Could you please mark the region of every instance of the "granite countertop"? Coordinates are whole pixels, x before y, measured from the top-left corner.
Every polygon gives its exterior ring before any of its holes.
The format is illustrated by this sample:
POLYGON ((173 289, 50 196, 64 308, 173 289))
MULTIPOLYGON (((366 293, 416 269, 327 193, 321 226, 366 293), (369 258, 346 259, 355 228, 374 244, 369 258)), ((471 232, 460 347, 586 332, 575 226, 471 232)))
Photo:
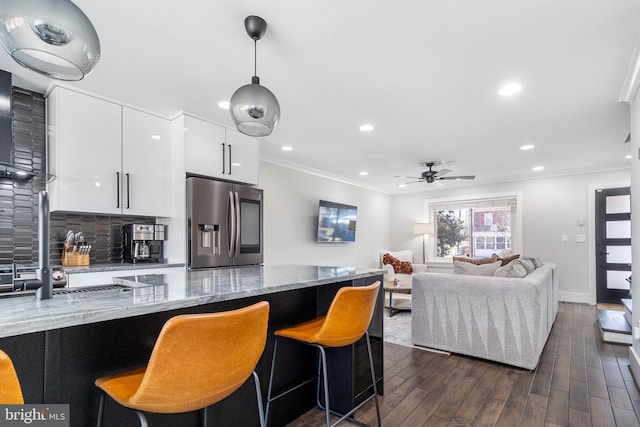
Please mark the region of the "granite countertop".
POLYGON ((152 263, 150 262, 146 263, 142 262, 137 264, 132 263, 102 264, 97 264, 86 266, 71 266, 64 267, 64 271, 68 274, 83 273, 107 272, 110 271, 123 271, 143 269, 168 268, 173 267, 184 267, 185 263, 152 263))
POLYGON ((180 271, 163 274, 136 275, 114 278, 114 283, 123 286, 110 289, 93 288, 85 293, 82 289, 58 291, 51 300, 36 300, 31 296, 0 298, 0 337, 4 337, 135 316, 211 303, 267 294, 380 275, 386 270, 343 267, 298 265, 252 266, 195 270, 184 269, 180 271))

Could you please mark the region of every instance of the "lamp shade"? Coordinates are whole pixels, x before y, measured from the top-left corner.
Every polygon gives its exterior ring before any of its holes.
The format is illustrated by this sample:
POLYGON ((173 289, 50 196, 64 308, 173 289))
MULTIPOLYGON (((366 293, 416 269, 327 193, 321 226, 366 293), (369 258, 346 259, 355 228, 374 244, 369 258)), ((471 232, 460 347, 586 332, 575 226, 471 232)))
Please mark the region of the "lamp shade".
POLYGON ((232 96, 230 102, 230 111, 232 119, 238 130, 244 134, 256 137, 269 136, 277 124, 280 116, 280 107, 278 101, 271 91, 265 87, 259 84, 259 79, 254 76, 251 84, 245 85, 236 90, 232 96))
POLYGON ((429 234, 434 234, 434 224, 432 223, 415 223, 413 227, 414 234, 422 234, 420 235, 429 234))
POLYGON ((0 43, 16 62, 27 68, 58 80, 77 81, 85 77, 97 63, 100 57, 100 43, 95 29, 86 15, 71 0, 0 0, 0 43))

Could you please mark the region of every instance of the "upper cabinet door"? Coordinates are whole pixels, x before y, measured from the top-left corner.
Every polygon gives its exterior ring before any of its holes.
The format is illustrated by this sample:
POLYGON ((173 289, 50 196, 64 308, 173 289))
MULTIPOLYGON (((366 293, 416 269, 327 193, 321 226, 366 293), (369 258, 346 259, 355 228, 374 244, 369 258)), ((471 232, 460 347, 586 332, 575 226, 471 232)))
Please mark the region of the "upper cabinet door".
POLYGON ((171 125, 169 120, 150 114, 129 108, 123 106, 122 124, 123 128, 122 135, 123 146, 122 211, 124 215, 140 215, 145 216, 168 217, 171 213, 170 181, 171 177, 171 125))
POLYGON ((231 129, 226 129, 227 158, 227 172, 226 179, 253 185, 258 185, 259 167, 259 143, 258 139, 240 133, 231 129))
POLYGON ((58 210, 79 212, 117 214, 121 213, 121 197, 119 184, 122 184, 121 167, 121 121, 122 107, 116 104, 83 94, 57 87, 48 97, 49 143, 49 173, 55 177, 47 186, 50 193, 50 207, 53 212, 58 210))
POLYGON ((224 178, 226 174, 226 158, 227 154, 224 147, 225 139, 225 128, 190 116, 186 116, 185 125, 185 169, 187 173, 220 178, 224 178))

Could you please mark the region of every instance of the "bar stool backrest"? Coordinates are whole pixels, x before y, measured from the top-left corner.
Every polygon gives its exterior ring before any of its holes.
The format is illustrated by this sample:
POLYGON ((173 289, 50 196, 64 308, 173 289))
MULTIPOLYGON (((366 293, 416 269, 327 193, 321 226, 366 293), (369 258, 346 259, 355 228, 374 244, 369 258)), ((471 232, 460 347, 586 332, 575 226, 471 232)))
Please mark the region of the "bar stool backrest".
POLYGON ((323 324, 311 341, 329 347, 340 347, 352 344, 357 341, 364 335, 368 328, 372 318, 381 282, 377 281, 369 286, 353 287, 343 287, 339 289, 328 310, 323 324))
POLYGON ((230 395, 244 383, 252 373, 265 348, 269 311, 269 303, 260 302, 251 306, 227 312, 175 316, 167 321, 161 331, 154 347, 142 381, 137 391, 129 400, 141 410, 164 413, 188 412, 208 406, 221 400, 230 395))
POLYGON ((4 351, 0 350, 0 404, 24 404, 23 396, 20 384, 12 362, 8 355, 4 351))

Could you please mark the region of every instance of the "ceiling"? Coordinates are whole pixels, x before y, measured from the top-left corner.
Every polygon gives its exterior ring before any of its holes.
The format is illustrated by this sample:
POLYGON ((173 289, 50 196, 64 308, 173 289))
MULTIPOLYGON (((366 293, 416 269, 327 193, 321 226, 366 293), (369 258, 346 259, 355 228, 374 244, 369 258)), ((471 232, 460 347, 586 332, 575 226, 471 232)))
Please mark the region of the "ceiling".
MULTIPOLYGON (((248 83, 253 72, 253 43, 244 31, 243 19, 251 13, 262 17, 269 23, 266 35, 258 44, 258 73, 262 83, 278 97, 281 107, 281 120, 274 132, 260 141, 262 158, 390 193, 499 182, 588 171, 628 169, 630 145, 624 143, 629 131, 628 105, 617 101, 640 29, 640 3, 636 0, 563 0, 517 1, 507 0, 371 1, 231 0, 163 2, 148 0, 74 1, 90 17, 101 39, 102 56, 93 73, 73 86, 168 117, 183 110, 231 127, 230 113, 217 107, 218 101, 229 99, 236 88, 248 83), (419 176, 424 169, 418 163, 426 159, 447 161, 453 175, 476 175, 475 181, 444 181, 436 184, 416 183, 401 189, 395 185, 409 181, 395 175, 419 176), (510 98, 497 95, 502 84, 517 80, 524 90, 510 98), (360 124, 370 123, 376 128, 367 134, 359 131, 360 124), (534 150, 520 151, 523 144, 535 144, 534 150), (282 152, 283 145, 293 146, 294 151, 282 152), (531 171, 537 165, 545 166, 541 172, 531 171)), ((19 66, 0 50, 0 68, 14 73, 14 85, 44 91, 52 81, 19 66)))

